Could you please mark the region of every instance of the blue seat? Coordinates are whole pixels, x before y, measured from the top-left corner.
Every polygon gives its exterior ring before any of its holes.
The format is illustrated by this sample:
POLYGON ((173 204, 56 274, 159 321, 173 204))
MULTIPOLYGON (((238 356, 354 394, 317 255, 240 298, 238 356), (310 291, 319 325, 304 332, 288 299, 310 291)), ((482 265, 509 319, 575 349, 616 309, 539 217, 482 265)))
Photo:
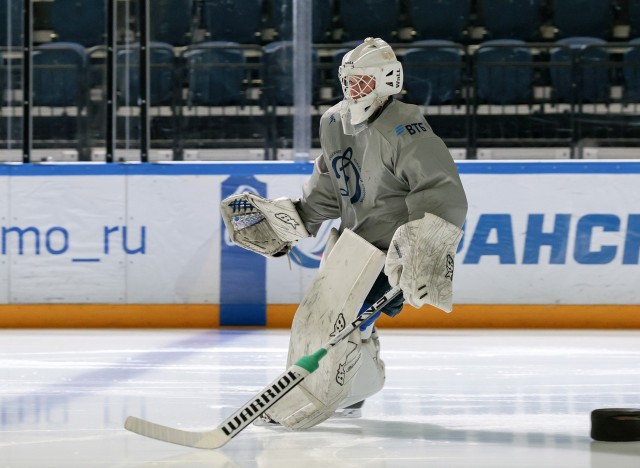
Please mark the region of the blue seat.
POLYGON ((162 42, 170 44, 174 46, 183 46, 189 44, 191 40, 190 34, 193 15, 193 0, 153 0, 150 18, 150 40, 157 42, 162 42))
MULTIPOLYGON (((177 87, 176 72, 176 62, 173 49, 169 44, 154 42, 150 42, 150 74, 149 81, 150 85, 149 100, 150 106, 171 105, 175 96, 174 92, 177 87)), ((140 98, 139 44, 134 44, 117 52, 117 83, 116 87, 118 102, 123 105, 130 106, 137 106, 140 98)))
POLYGON ((556 42, 559 47, 553 48, 550 54, 550 73, 554 99, 560 102, 602 102, 609 100, 610 86, 610 69, 605 65, 609 60, 608 51, 603 47, 606 43, 603 39, 591 37, 573 37, 563 39, 556 42), (574 80, 579 80, 578 85, 574 88, 574 80))
POLYGON ((340 17, 344 30, 342 39, 345 41, 358 40, 362 41, 367 37, 379 37, 389 42, 393 40, 393 33, 397 25, 397 21, 399 13, 399 0, 340 0, 339 6, 340 12, 340 17))
MULTIPOLYGON (((20 53, 22 45, 22 0, 3 0, 0 4, 0 49, 13 49, 17 56, 20 53)), ((17 58, 11 58, 3 55, 0 59, 0 102, 5 102, 12 99, 12 93, 4 93, 3 91, 8 87, 15 89, 21 87, 21 79, 22 67, 17 58)))
POLYGON ((88 87, 88 58, 84 47, 74 43, 57 42, 49 43, 35 47, 33 52, 32 87, 34 112, 33 113, 33 142, 63 142, 67 145, 74 146, 80 154, 87 149, 87 111, 82 110, 87 108, 89 98, 88 87), (57 112, 43 112, 41 108, 55 108, 57 112))
POLYGON ((553 8, 552 21, 557 30, 556 38, 579 37, 590 37, 607 38, 611 33, 613 25, 613 17, 612 4, 611 0, 558 0, 553 2, 553 8))
MULTIPOLYGON (((291 40, 293 27, 293 0, 273 0, 271 6, 272 10, 271 17, 272 22, 278 34, 278 40, 291 40)), ((327 42, 327 34, 331 20, 332 0, 312 0, 312 41, 315 43, 327 42)))
POLYGON ((244 0, 240 1, 230 0, 204 0, 203 9, 204 22, 211 41, 225 41, 243 43, 257 43, 257 38, 256 34, 260 29, 261 18, 262 10, 262 0, 244 0))
POLYGON ((435 105, 448 103, 454 100, 456 92, 461 87, 462 73, 462 58, 461 51, 452 41, 432 40, 414 42, 412 48, 408 49, 403 56, 404 86, 407 93, 405 100, 410 103, 422 105, 435 105))
POLYGON ((629 23, 630 29, 629 34, 631 39, 640 38, 640 0, 628 0, 629 23))
POLYGON ((640 38, 630 41, 630 44, 634 47, 630 47, 623 53, 623 64, 624 92, 625 99, 632 102, 640 102, 640 38))
POLYGON ((22 22, 22 0, 3 0, 0 5, 0 47, 6 47, 21 46, 22 22))
POLYGON ((474 55, 474 59, 476 70, 476 92, 479 103, 495 104, 500 105, 529 103, 532 98, 533 57, 531 51, 525 47, 526 43, 520 40, 493 40, 481 43, 474 55))
POLYGON ((480 3, 480 12, 482 19, 482 23, 486 30, 489 39, 516 39, 528 41, 534 41, 540 38, 540 28, 542 24, 542 0, 482 0, 480 3))
POLYGON ((76 106, 83 109, 87 103, 87 69, 88 61, 85 49, 80 44, 59 42, 61 43, 49 43, 38 46, 34 49, 33 60, 33 102, 34 106, 55 107, 67 107, 76 106))
POLYGON ((416 39, 437 39, 459 41, 463 38, 468 25, 471 12, 471 0, 411 0, 409 10, 409 17, 416 33, 416 39))
MULTIPOLYGON (((267 104, 274 105, 289 106, 293 105, 293 90, 294 86, 293 79, 293 44, 289 41, 277 41, 271 43, 264 47, 263 59, 265 67, 265 73, 263 89, 267 104)), ((312 100, 317 96, 316 86, 319 80, 317 67, 318 63, 318 57, 317 53, 314 49, 312 52, 312 100)))
POLYGON ((244 99, 244 82, 247 78, 246 58, 238 43, 228 42, 206 42, 188 47, 183 54, 184 61, 186 68, 188 88, 187 104, 199 106, 219 106, 241 104, 244 99))
POLYGON ((105 42, 106 16, 106 0, 54 0, 51 9, 51 23, 59 41, 64 41, 78 43, 86 47, 96 46, 105 42))

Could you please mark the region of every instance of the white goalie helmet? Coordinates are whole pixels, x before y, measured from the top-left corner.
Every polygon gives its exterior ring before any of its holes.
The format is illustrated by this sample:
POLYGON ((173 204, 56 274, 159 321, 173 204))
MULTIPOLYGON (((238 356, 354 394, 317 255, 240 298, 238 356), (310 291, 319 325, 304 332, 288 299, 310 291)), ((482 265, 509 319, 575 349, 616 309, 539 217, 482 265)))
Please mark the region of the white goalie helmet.
POLYGON ((364 122, 379 108, 383 105, 387 97, 401 92, 403 83, 403 69, 392 48, 382 39, 369 37, 361 44, 344 55, 339 71, 339 77, 344 95, 341 113, 343 125, 347 125, 356 126, 364 122))

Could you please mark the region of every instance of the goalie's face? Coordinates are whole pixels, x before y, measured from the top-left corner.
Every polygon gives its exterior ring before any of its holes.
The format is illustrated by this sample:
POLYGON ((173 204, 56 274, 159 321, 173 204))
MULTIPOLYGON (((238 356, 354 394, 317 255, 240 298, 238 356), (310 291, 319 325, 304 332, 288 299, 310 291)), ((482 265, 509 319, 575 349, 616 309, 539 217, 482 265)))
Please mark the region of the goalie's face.
POLYGON ((374 76, 370 75, 349 75, 342 78, 343 91, 345 98, 356 101, 365 97, 374 91, 376 86, 376 81, 374 76))

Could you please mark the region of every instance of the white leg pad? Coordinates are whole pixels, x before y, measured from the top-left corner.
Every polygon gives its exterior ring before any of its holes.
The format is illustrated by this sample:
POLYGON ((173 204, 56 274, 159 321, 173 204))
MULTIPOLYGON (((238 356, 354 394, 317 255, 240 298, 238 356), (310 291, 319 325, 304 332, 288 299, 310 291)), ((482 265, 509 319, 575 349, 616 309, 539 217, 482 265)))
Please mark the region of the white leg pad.
MULTIPOLYGON (((304 355, 314 352, 329 340, 334 333, 339 332, 356 318, 359 310, 385 262, 385 254, 349 230, 344 230, 329 255, 324 256, 324 261, 316 278, 296 312, 292 325, 287 367, 304 355)), ((362 349, 359 329, 348 338, 336 345, 320 363, 320 367, 267 412, 268 416, 291 429, 305 429, 316 425, 330 417, 349 393, 353 382, 362 362, 362 349)))

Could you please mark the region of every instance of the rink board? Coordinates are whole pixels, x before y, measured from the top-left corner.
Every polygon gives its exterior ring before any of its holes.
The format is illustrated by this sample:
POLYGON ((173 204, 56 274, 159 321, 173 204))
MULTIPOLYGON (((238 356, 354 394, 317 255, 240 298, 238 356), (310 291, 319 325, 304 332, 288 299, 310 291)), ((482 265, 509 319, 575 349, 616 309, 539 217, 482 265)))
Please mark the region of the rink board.
MULTIPOLYGON (((0 327, 170 327, 253 326, 288 327, 297 304, 315 276, 331 224, 326 223, 316 237, 300 242, 292 259, 267 259, 232 246, 219 218, 219 201, 229 194, 250 190, 268 197, 297 196, 312 167, 311 163, 278 163, 61 164, 0 165, 0 215, 2 219, 0 273, 0 327)), ((409 307, 398 318, 380 323, 385 326, 443 327, 640 328, 640 296, 636 292, 640 279, 640 163, 625 161, 458 161, 458 165, 469 200, 469 212, 455 266, 455 311, 449 315, 428 307, 417 312, 409 307)))

